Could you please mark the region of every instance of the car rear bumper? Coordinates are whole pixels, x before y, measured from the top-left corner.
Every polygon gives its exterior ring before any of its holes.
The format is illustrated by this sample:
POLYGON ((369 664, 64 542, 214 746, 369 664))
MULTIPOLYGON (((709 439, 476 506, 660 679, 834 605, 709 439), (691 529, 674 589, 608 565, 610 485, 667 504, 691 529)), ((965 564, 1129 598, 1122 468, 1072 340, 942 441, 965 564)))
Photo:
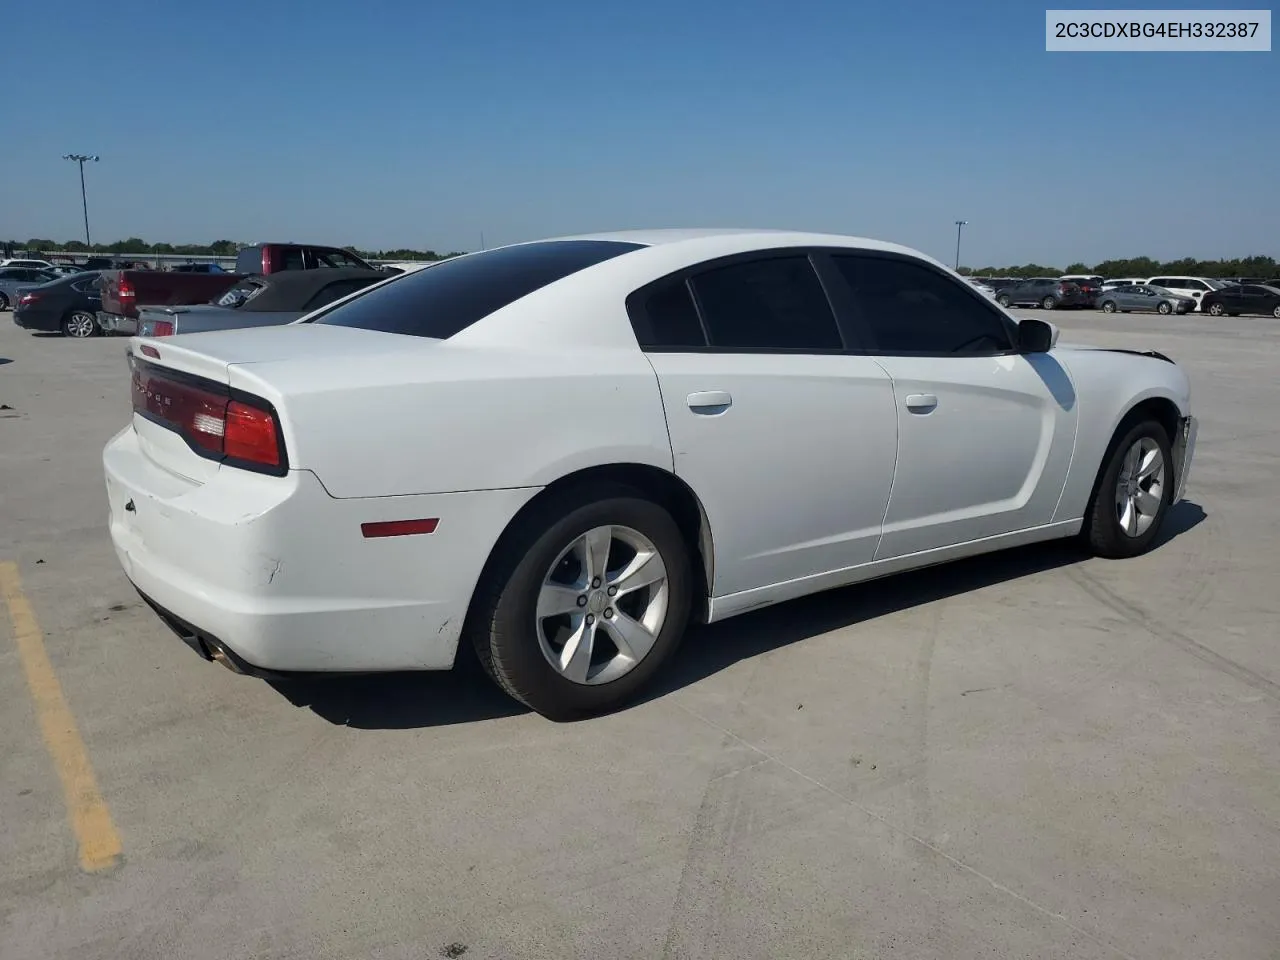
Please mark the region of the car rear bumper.
POLYGON ((133 335, 137 333, 137 319, 102 311, 98 311, 96 315, 100 328, 106 333, 110 334, 133 335))
POLYGON ((14 324, 20 328, 33 331, 54 332, 60 328, 59 318, 54 314, 24 310, 14 311, 13 318, 14 324))
POLYGON ((112 541, 121 566, 135 587, 174 629, 206 657, 223 653, 242 672, 260 674, 448 669, 452 666, 463 620, 478 576, 500 531, 535 490, 515 490, 377 498, 333 499, 311 471, 293 470, 284 477, 270 477, 222 466, 207 483, 199 484, 166 471, 148 458, 131 426, 110 440, 103 454, 112 541), (440 520, 433 534, 374 538, 362 536, 362 523, 431 517, 440 520))

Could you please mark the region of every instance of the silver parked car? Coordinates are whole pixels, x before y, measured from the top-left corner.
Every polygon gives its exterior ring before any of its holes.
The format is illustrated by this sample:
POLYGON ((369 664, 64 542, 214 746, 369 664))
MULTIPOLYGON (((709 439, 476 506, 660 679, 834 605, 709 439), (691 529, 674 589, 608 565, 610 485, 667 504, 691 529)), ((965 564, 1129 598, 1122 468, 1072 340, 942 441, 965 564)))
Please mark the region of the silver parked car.
POLYGON ((1104 312, 1155 312, 1166 315, 1171 314, 1185 314, 1195 309, 1196 301, 1192 298, 1176 293, 1165 288, 1144 284, 1131 284, 1104 290, 1099 299, 1098 307, 1104 312))
POLYGON ((9 310, 18 300, 18 288, 41 284, 57 278, 57 274, 45 269, 17 266, 0 268, 0 310, 9 310))

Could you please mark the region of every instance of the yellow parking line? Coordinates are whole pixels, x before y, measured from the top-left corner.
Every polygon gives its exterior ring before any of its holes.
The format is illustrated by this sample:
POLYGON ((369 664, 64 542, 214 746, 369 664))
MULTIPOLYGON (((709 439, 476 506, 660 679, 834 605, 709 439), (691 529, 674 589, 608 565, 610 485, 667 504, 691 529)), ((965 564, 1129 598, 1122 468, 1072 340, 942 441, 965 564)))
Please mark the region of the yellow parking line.
POLYGON ((81 867, 86 871, 96 872, 115 866, 122 852, 122 844, 106 805, 99 791, 86 749, 44 646, 43 635, 30 603, 23 591, 16 562, 0 562, 0 593, 8 609, 19 654, 45 742, 61 780, 69 817, 78 842, 81 867))

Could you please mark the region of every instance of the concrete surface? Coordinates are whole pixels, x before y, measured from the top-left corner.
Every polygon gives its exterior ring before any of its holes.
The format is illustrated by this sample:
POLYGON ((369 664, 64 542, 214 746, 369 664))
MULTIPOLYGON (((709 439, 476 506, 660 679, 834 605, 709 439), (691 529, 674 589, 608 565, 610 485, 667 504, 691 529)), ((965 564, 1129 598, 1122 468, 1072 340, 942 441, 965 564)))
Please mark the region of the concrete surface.
POLYGON ((695 633, 651 700, 609 718, 558 726, 520 710, 472 673, 270 686, 198 660, 142 606, 115 564, 106 533, 99 449, 129 417, 124 341, 29 336, 1 316, 0 558, 15 561, 125 852, 114 870, 83 873, 59 782, 5 617, 0 619, 0 956, 6 960, 129 958, 703 958, 1280 958, 1280 614, 1278 522, 1280 326, 1274 320, 1142 317, 1056 312, 1067 338, 1162 349, 1189 367, 1202 428, 1189 492, 1159 549, 1138 561, 1098 562, 1059 546, 1020 551, 818 596, 695 633))

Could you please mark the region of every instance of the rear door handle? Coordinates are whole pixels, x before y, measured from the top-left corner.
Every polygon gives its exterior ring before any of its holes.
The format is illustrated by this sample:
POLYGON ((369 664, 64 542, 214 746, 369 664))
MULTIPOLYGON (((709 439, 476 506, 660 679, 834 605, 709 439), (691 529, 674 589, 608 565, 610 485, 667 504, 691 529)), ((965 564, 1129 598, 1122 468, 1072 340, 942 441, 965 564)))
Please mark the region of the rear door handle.
POLYGON ((913 394, 907 396, 905 403, 908 410, 913 413, 920 414, 926 414, 931 412, 938 406, 938 399, 935 395, 927 394, 913 394))
POLYGON ((705 391, 692 393, 687 396, 687 404, 692 411, 699 414, 712 415, 724 412, 732 403, 731 395, 725 391, 705 391))

